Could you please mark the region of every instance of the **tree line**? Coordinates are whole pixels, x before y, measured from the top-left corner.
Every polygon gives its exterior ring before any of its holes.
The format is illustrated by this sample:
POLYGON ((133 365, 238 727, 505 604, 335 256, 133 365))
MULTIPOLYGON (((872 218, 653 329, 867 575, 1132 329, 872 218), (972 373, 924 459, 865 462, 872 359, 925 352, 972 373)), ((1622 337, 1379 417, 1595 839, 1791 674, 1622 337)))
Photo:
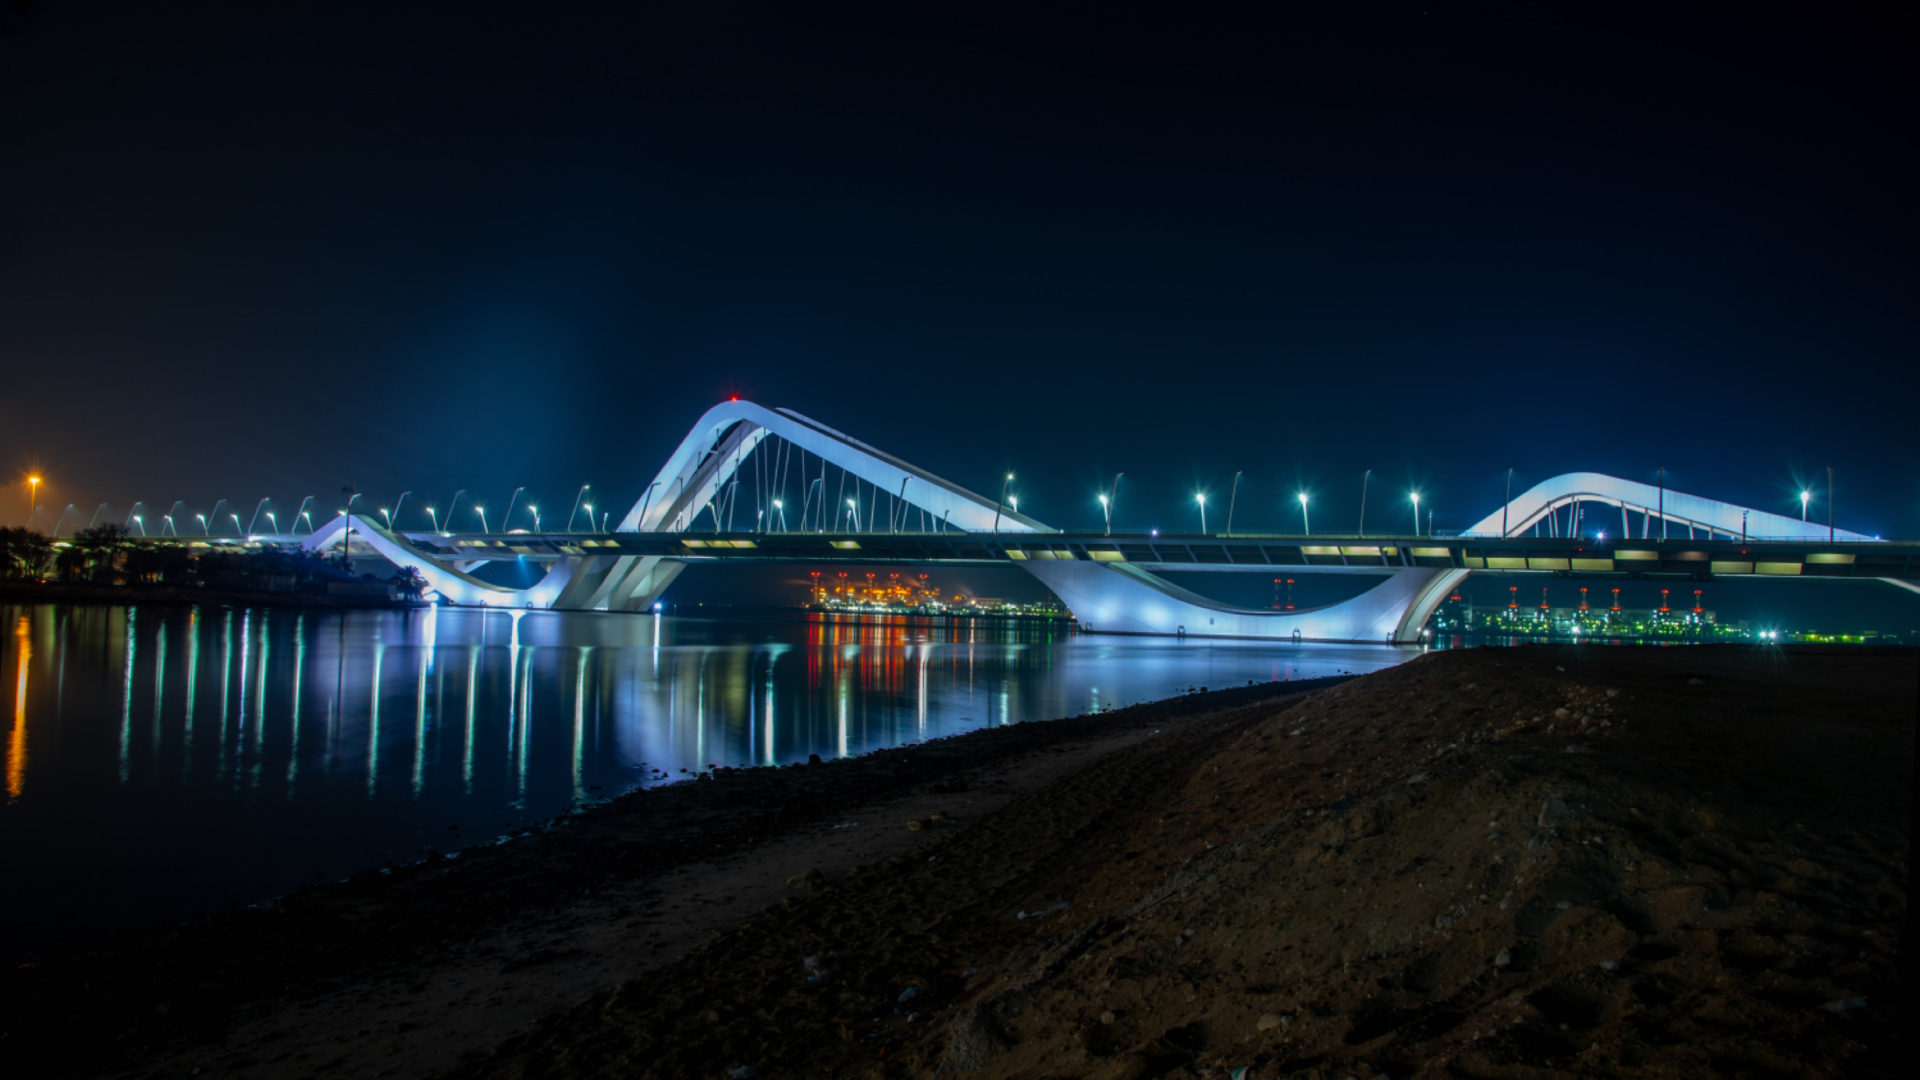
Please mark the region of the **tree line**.
MULTIPOLYGON (((56 582, 76 585, 201 587, 270 592, 325 592, 330 582, 365 582, 368 578, 350 573, 343 559, 334 562, 297 549, 289 550, 271 546, 253 550, 195 549, 184 543, 136 543, 123 526, 107 524, 81 530, 63 542, 23 527, 0 527, 0 580, 19 582, 56 582)), ((426 583, 411 566, 387 581, 416 598, 426 583)))

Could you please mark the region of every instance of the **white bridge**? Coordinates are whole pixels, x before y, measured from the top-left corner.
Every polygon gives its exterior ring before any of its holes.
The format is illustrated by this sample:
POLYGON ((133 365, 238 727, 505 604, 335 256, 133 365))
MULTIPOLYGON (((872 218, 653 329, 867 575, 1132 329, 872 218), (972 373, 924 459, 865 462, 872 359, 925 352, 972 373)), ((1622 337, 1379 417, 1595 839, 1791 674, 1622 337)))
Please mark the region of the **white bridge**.
POLYGON ((1018 564, 1049 587, 1084 626, 1093 631, 1334 641, 1414 642, 1439 604, 1473 571, 1574 575, 1789 576, 1870 578, 1920 592, 1920 544, 1888 544, 1860 534, 1596 473, 1570 473, 1542 482, 1457 537, 1261 536, 1116 536, 1062 532, 798 414, 736 400, 717 405, 701 418, 612 533, 466 534, 392 532, 358 515, 340 516, 298 542, 311 551, 333 548, 345 541, 420 572, 430 588, 451 604, 521 608, 629 611, 648 610, 689 562, 734 560, 874 563, 1007 562, 1018 564), (1380 584, 1342 603, 1296 612, 1238 608, 1207 599, 1159 576, 1171 571, 1280 572, 1376 575, 1380 584), (490 584, 469 572, 486 560, 523 557, 547 564, 543 578, 526 589, 490 584), (1604 541, 1577 536, 1582 511, 1621 515, 1620 533, 1604 541))

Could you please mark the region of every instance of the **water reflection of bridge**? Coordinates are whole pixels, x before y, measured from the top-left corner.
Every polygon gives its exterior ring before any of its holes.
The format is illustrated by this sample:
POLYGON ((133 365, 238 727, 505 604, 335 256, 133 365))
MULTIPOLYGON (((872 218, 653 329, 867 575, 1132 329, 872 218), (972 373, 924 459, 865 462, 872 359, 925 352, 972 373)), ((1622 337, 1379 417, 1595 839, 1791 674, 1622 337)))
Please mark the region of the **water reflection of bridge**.
POLYGON ((1595 473, 1570 473, 1536 485, 1458 537, 1200 534, 1159 536, 1061 532, 1016 511, 1009 501, 978 495, 798 414, 733 400, 704 415, 615 530, 601 533, 477 534, 389 531, 359 516, 336 518, 308 536, 280 538, 320 551, 340 546, 418 569, 441 598, 458 605, 624 611, 647 610, 688 564, 737 562, 1017 565, 1047 585, 1088 629, 1108 632, 1349 641, 1414 641, 1439 603, 1470 573, 1611 577, 1870 579, 1920 592, 1920 543, 1896 542, 1595 473), (1349 600, 1311 610, 1276 611, 1229 606, 1172 583, 1165 572, 1282 572, 1370 574, 1381 582, 1349 600), (525 589, 490 584, 473 571, 502 559, 532 561, 545 571, 525 589), (1620 516, 1618 533, 1581 536, 1593 513, 1620 516))

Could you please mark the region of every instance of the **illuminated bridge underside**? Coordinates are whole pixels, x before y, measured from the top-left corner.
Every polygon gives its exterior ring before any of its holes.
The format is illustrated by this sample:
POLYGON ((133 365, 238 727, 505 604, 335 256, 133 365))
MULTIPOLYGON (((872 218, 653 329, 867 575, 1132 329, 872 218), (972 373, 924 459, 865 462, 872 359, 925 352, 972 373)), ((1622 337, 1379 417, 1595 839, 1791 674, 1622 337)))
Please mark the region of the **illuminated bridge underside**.
POLYGON ((1410 568, 1391 573, 1379 585, 1348 601, 1316 609, 1287 612, 1234 608, 1207 599, 1130 565, 1055 561, 1031 561, 1022 565, 1048 586, 1089 630, 1104 632, 1291 639, 1329 641, 1416 641, 1425 620, 1468 570, 1410 568))
MULTIPOLYGON (((434 591, 457 605, 627 611, 649 608, 689 561, 1016 563, 1050 588, 1082 624, 1095 631, 1298 640, 1415 642, 1438 605, 1473 571, 1683 575, 1868 576, 1913 589, 1916 545, 1879 543, 1858 533, 1815 526, 1794 519, 1594 473, 1571 473, 1538 484, 1458 538, 1144 537, 1065 534, 797 414, 732 400, 705 413, 612 534, 400 535, 353 517, 354 539, 397 565, 417 568, 434 591), (1301 611, 1246 610, 1215 602, 1158 576, 1154 571, 1265 571, 1381 574, 1382 583, 1342 603, 1301 611), (468 572, 484 560, 528 559, 548 566, 540 582, 523 590, 489 584, 468 572), (1576 531, 1580 503, 1620 508, 1621 536, 1605 543, 1557 534, 1576 531), (732 528, 743 482, 754 500, 739 529, 732 528), (825 466, 841 471, 836 492, 827 494, 825 466), (1689 529, 1689 541, 1659 540, 1677 526, 1689 529), (1639 514, 1644 541, 1632 537, 1630 514, 1639 514), (855 477, 855 500, 845 500, 845 477, 855 477), (885 498, 886 526, 875 523, 885 498), (703 515, 711 527, 693 531, 703 515)), ((341 544, 349 519, 339 518, 299 542, 315 552, 341 544)))

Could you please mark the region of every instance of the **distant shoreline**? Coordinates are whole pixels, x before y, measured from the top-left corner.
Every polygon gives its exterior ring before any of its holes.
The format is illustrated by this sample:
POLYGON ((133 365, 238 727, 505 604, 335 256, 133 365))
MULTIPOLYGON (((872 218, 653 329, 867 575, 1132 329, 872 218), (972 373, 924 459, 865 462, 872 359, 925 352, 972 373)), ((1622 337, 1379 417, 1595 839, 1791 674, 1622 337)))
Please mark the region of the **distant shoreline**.
POLYGON ((0 585, 0 603, 73 603, 119 605, 152 604, 217 605, 247 607, 290 607, 294 608, 411 610, 431 606, 423 602, 389 600, 381 597, 198 588, 105 586, 9 582, 0 585))

